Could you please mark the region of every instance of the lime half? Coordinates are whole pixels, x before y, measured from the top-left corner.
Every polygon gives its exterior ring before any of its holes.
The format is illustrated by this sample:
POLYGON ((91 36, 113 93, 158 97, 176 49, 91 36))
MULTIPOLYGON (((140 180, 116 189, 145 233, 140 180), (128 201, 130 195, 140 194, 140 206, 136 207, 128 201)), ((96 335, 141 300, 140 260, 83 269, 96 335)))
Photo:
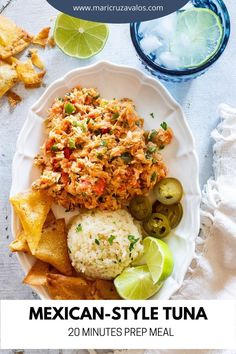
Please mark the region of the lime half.
POLYGON ((174 262, 172 253, 168 245, 164 242, 159 239, 152 237, 148 237, 143 240, 144 250, 144 256, 153 281, 155 284, 163 281, 167 279, 173 272, 174 262))
POLYGON ((147 266, 143 265, 144 266, 133 267, 125 269, 115 280, 114 283, 117 291, 122 298, 129 300, 144 300, 154 295, 160 289, 163 284, 159 283, 154 284, 151 275, 147 266))
POLYGON ((82 59, 89 58, 97 54, 102 50, 106 43, 108 36, 109 32, 107 24, 98 23, 87 21, 75 18, 65 14, 60 14, 57 18, 55 25, 54 32, 54 38, 57 45, 65 54, 82 59))
POLYGON ((181 12, 178 16, 176 34, 173 40, 170 44, 170 51, 180 59, 180 66, 184 68, 199 67, 206 63, 210 59, 211 59, 219 49, 222 41, 223 33, 223 29, 220 18, 212 10, 205 8, 194 8, 181 12))

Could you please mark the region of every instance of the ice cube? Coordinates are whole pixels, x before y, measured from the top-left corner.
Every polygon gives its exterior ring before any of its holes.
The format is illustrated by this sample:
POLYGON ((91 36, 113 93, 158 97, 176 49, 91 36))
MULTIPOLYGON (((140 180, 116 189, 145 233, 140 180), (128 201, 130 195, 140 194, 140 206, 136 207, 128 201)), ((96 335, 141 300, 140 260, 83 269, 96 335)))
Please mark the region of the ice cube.
POLYGON ((146 35, 146 34, 150 34, 157 20, 156 19, 154 20, 143 22, 141 22, 138 29, 138 34, 142 37, 146 35))
POLYGON ((175 70, 179 68, 181 64, 180 63, 180 58, 176 55, 173 53, 169 51, 165 51, 161 53, 160 54, 156 59, 155 62, 159 65, 161 65, 169 69, 175 70))
POLYGON ((174 35, 176 30, 177 22, 177 14, 176 12, 164 17, 157 20, 156 21, 155 25, 152 30, 151 33, 159 38, 159 40, 170 41, 174 35))
POLYGON ((161 41, 159 41, 159 40, 156 36, 152 35, 146 35, 140 42, 140 46, 143 51, 146 55, 148 55, 152 53, 157 51, 162 45, 161 41))

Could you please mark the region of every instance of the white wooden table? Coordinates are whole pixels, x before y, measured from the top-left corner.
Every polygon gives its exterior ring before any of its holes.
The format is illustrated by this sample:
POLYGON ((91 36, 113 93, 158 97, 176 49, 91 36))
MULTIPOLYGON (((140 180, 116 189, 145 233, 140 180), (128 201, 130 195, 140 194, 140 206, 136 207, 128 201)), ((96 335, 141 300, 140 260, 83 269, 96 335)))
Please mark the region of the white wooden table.
MULTIPOLYGON (((236 11, 235 0, 225 0, 231 15, 233 27, 230 41, 225 53, 210 71, 203 76, 191 82, 180 84, 170 84, 166 85, 170 91, 183 107, 189 123, 195 137, 200 164, 200 177, 201 187, 205 183, 212 173, 212 142, 209 135, 218 122, 217 109, 218 105, 223 102, 236 106, 236 11)), ((30 288, 21 284, 23 274, 18 264, 16 256, 11 254, 8 249, 8 245, 12 237, 10 229, 10 209, 8 198, 11 182, 11 162, 15 149, 16 139, 26 117, 28 109, 39 97, 46 88, 27 90, 19 85, 16 91, 23 97, 23 101, 13 112, 9 108, 5 98, 0 101, 0 120, 1 124, 0 135, 0 211, 1 218, 0 261, 0 299, 33 299, 38 297, 30 288)), ((61 52, 58 48, 42 50, 40 52, 47 66, 46 86, 73 68, 84 66, 102 60, 129 65, 144 70, 137 57, 131 42, 128 25, 111 25, 108 43, 102 52, 94 58, 83 61, 68 57, 61 52)), ((53 19, 57 13, 45 0, 11 0, 2 13, 11 18, 31 33, 36 33, 45 26, 53 25, 53 19)), ((4 4, 8 4, 9 0, 0 0, 0 11, 4 4)), ((25 172, 19 170, 19 174, 25 172)))

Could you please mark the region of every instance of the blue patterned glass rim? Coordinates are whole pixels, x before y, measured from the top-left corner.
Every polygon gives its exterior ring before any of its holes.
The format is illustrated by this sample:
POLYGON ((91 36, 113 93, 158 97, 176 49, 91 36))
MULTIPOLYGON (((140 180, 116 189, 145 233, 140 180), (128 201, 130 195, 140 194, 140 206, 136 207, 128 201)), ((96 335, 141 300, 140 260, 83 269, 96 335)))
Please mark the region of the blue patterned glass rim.
POLYGON ((223 36, 220 48, 211 59, 204 64, 199 67, 191 69, 181 70, 170 70, 162 67, 156 64, 150 59, 144 53, 140 47, 139 43, 138 34, 138 28, 141 22, 131 23, 130 28, 131 37, 132 41, 137 53, 144 63, 150 67, 154 71, 170 76, 179 76, 181 77, 186 76, 190 76, 195 74, 199 74, 207 70, 213 63, 217 61, 224 51, 225 50, 229 40, 231 30, 230 17, 229 13, 226 6, 222 0, 192 0, 193 5, 200 7, 206 7, 211 9, 219 16, 222 23, 223 32, 223 36))

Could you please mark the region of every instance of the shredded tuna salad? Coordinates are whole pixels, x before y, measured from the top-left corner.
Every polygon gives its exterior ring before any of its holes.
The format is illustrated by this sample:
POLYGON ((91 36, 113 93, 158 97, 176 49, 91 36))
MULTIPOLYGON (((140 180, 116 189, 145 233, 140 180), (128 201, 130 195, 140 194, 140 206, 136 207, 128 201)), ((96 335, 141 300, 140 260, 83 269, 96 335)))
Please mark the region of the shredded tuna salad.
POLYGON ((148 132, 143 129, 144 121, 137 113, 133 102, 125 98, 120 100, 116 99, 108 100, 102 99, 96 89, 90 88, 82 88, 76 87, 62 98, 57 98, 49 110, 46 125, 48 134, 47 139, 41 149, 40 153, 35 159, 35 164, 41 168, 41 177, 33 183, 33 189, 47 189, 49 195, 53 196, 55 202, 70 210, 76 207, 91 209, 98 208, 103 209, 116 210, 127 205, 132 197, 136 195, 146 195, 158 181, 166 176, 167 170, 160 153, 161 149, 171 142, 172 136, 172 131, 166 124, 161 128, 148 132))

